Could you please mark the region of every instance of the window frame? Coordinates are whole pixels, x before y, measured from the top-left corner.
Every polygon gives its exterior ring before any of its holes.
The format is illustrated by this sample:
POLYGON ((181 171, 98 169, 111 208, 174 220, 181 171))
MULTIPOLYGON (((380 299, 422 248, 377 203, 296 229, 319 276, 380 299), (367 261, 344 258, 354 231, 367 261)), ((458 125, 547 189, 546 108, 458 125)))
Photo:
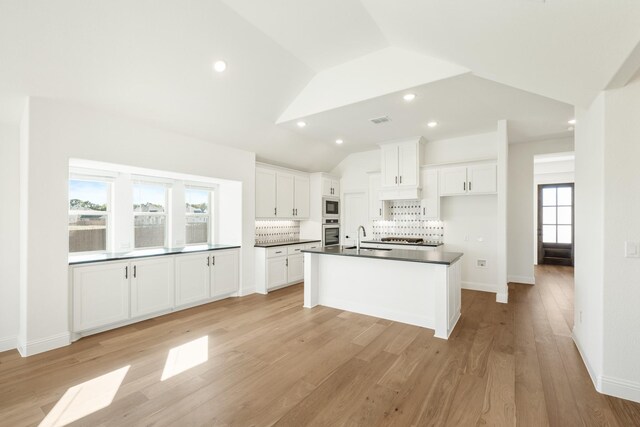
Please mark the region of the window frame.
POLYGON ((149 178, 146 177, 142 179, 135 177, 137 178, 131 180, 131 193, 132 197, 131 202, 132 218, 131 237, 132 247, 133 251, 139 251, 157 249, 164 249, 169 247, 171 226, 170 222, 172 218, 170 210, 170 203, 171 199, 170 194, 171 188, 171 184, 168 180, 149 178), (164 243, 160 246, 154 246, 136 247, 135 231, 135 220, 137 216, 165 216, 165 224, 164 243), (138 185, 142 185, 163 187, 165 191, 165 212, 136 212, 134 206, 135 202, 134 199, 135 187, 138 185))
POLYGON ((97 171, 95 175, 90 173, 79 173, 70 171, 67 186, 67 207, 68 213, 67 218, 68 238, 69 236, 69 217, 72 215, 106 216, 105 233, 105 249, 92 251, 78 251, 72 252, 70 246, 68 249, 68 254, 79 255, 103 254, 112 252, 114 239, 114 216, 113 212, 114 198, 114 178, 110 176, 103 176, 97 171), (99 182, 107 184, 107 211, 71 210, 69 205, 70 201, 70 195, 69 188, 71 181, 99 182))
POLYGON ((185 247, 187 246, 210 245, 214 242, 214 226, 213 203, 215 199, 215 192, 216 188, 200 185, 186 184, 185 182, 184 191, 185 196, 184 226, 184 231, 185 235, 184 242, 185 247), (187 219, 190 217, 208 217, 207 242, 187 243, 187 228, 188 224, 187 219), (189 213, 186 211, 187 199, 187 192, 190 190, 195 190, 206 191, 208 194, 208 212, 204 214, 200 213, 189 213))

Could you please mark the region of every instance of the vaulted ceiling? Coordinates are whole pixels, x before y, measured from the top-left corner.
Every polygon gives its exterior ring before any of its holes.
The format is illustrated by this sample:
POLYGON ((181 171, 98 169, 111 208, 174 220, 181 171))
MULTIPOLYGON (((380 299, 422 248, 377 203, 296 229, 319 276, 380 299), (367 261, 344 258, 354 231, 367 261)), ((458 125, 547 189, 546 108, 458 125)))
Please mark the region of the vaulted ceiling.
POLYGON ((485 130, 499 117, 511 119, 514 140, 529 140, 566 131, 566 121, 574 105, 585 106, 617 76, 624 65, 633 75, 640 37, 640 2, 633 0, 407 0, 392 2, 385 0, 254 0, 192 1, 111 0, 107 2, 78 0, 0 0, 0 120, 16 123, 24 96, 50 97, 83 104, 212 141, 256 152, 259 159, 308 170, 329 170, 350 152, 371 148, 381 137, 414 136, 419 130, 427 139, 485 130), (394 126, 383 132, 373 131, 363 120, 375 112, 394 115, 394 126), (410 105, 397 105, 397 97, 409 89, 420 96, 410 105), (211 63, 222 58, 229 64, 226 73, 213 73, 211 63), (443 125, 437 130, 424 129, 424 121, 435 116, 443 125), (345 134, 353 144, 336 147, 333 138, 345 134), (346 87, 342 96, 331 96, 322 88, 336 88, 346 87), (301 117, 309 124, 304 130, 291 125, 301 117), (426 65, 438 62, 442 65, 431 69, 426 65))

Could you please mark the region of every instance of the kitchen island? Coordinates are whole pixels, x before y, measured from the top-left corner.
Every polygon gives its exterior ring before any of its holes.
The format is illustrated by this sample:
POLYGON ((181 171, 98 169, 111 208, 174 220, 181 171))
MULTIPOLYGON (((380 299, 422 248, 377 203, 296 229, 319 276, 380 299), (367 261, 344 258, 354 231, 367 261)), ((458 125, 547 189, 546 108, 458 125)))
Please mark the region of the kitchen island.
POLYGON ((304 307, 309 308, 321 305, 433 329, 437 338, 448 339, 460 316, 461 296, 461 252, 421 251, 401 249, 384 250, 376 249, 358 249, 339 246, 330 246, 304 250, 304 307))

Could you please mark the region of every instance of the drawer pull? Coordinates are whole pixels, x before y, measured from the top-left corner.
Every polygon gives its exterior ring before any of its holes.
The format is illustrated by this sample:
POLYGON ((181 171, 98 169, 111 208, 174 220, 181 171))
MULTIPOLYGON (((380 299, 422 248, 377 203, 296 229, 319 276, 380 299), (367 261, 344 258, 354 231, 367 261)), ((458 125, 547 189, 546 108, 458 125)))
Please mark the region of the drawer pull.
POLYGON ((282 253, 282 251, 277 251, 274 253, 278 254, 282 253))

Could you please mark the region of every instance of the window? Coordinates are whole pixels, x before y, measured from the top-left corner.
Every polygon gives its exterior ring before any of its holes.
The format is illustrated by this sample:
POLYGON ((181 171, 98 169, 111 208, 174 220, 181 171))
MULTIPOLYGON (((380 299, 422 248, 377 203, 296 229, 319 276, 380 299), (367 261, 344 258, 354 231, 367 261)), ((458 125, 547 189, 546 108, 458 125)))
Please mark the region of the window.
POLYGON ((550 243, 571 244, 573 235, 572 225, 573 215, 573 197, 572 193, 573 189, 571 186, 548 186, 542 188, 542 229, 543 243, 550 243))
POLYGON ((109 237, 111 186, 110 182, 88 179, 69 179, 69 216, 68 220, 69 234, 69 253, 107 251, 109 237))
POLYGON ((187 245, 194 244, 205 244, 210 242, 211 230, 211 208, 212 192, 206 189, 192 188, 186 188, 185 192, 186 210, 186 236, 185 241, 187 245))
POLYGON ((141 248, 165 247, 167 240, 167 189, 165 185, 152 183, 142 183, 138 182, 133 185, 134 239, 134 248, 141 248))

